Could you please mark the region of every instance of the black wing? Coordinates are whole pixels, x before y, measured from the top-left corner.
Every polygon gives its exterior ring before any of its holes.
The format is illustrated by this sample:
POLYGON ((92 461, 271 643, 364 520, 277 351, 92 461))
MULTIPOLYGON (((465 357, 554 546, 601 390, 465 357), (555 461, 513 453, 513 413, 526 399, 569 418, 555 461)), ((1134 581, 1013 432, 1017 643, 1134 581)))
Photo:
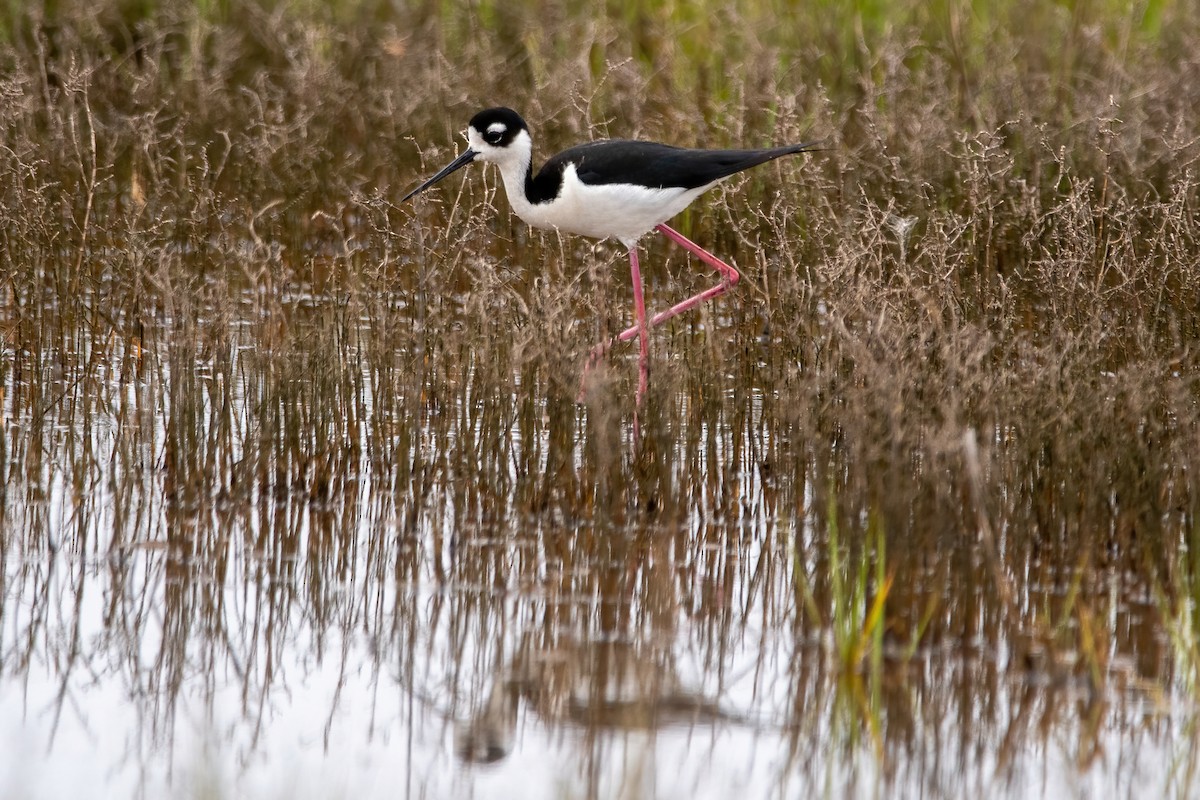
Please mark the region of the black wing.
POLYGON ((545 187, 544 191, 552 190, 556 196, 563 171, 568 163, 574 163, 581 181, 591 185, 636 183, 656 188, 698 188, 782 156, 812 150, 816 143, 808 143, 756 150, 710 150, 682 148, 659 143, 622 140, 607 140, 583 144, 565 150, 548 160, 533 181, 535 188, 545 187))

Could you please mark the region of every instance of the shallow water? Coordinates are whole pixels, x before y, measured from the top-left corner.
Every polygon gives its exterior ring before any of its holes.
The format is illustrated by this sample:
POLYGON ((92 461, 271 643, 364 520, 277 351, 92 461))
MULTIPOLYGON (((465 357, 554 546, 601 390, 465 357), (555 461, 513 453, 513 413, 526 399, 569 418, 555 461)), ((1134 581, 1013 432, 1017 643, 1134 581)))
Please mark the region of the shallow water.
MULTIPOLYGON (((136 341, 62 318, 57 348, 10 353, 3 388, 3 605, 0 609, 0 788, 6 796, 729 797, 1196 796, 1196 714, 1190 667, 1170 643, 1190 626, 1172 627, 1154 587, 1123 556, 1063 558, 1071 542, 1032 547, 1017 515, 998 514, 985 539, 971 515, 905 524, 883 511, 851 512, 856 474, 872 467, 846 458, 844 441, 808 438, 763 352, 742 350, 715 379, 694 336, 730 334, 720 316, 656 338, 656 382, 635 439, 628 389, 636 369, 629 353, 616 354, 597 399, 579 407, 537 372, 499 370, 482 344, 436 358, 414 339, 391 341, 379 314, 357 314, 345 300, 302 291, 273 306, 247 293, 222 328, 166 318, 136 341), (763 371, 747 385, 740 359, 763 371)), ((410 332, 418 312, 385 299, 410 332)), ((989 450, 1006 438, 998 431, 980 438, 989 450)))

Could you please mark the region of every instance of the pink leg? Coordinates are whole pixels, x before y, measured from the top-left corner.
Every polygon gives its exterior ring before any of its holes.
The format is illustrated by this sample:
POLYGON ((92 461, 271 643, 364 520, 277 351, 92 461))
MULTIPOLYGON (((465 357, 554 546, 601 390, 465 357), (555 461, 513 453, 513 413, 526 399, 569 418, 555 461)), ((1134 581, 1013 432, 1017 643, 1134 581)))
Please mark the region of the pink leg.
POLYGON ((639 334, 640 344, 639 371, 639 382, 636 397, 636 406, 641 407, 642 398, 648 386, 649 329, 644 301, 643 288, 636 246, 629 250, 631 269, 631 274, 635 303, 635 310, 637 323, 633 329, 639 334))
MULTIPOLYGON (((670 319, 696 307, 706 301, 723 295, 740 280, 740 275, 736 269, 666 225, 660 223, 655 229, 702 260, 721 274, 721 283, 695 295, 657 314, 646 323, 639 268, 635 250, 631 250, 631 267, 634 275, 635 309, 638 313, 638 323, 609 340, 596 345, 591 352, 583 373, 584 381, 592 366, 618 342, 628 341, 640 333, 642 360, 638 397, 639 403, 647 381, 648 363, 648 328, 657 326, 670 319)), ((579 399, 583 398, 585 392, 582 384, 579 399)))
MULTIPOLYGON (((736 269, 702 248, 665 224, 661 224, 655 227, 661 233, 696 256, 702 261, 717 270, 721 275, 721 283, 689 298, 654 316, 650 323, 651 327, 656 326, 711 299, 721 296, 739 281, 740 275, 736 269)), ((623 341, 627 339, 625 331, 618 337, 623 341)))

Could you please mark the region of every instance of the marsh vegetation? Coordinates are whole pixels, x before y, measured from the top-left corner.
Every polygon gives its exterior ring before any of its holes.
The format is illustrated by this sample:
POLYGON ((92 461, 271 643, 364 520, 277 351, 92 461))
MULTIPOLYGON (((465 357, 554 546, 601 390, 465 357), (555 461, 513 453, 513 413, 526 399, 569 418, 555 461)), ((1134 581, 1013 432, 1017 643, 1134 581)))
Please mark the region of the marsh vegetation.
MULTIPOLYGON (((1200 115, 1200 21, 1183 2, 813 3, 449 3, 64 0, 0 4, 0 675, 5 796, 247 796, 584 797, 983 796, 1192 797, 1200 795, 1200 115), (476 109, 502 103, 520 110, 536 132, 535 160, 584 138, 641 137, 699 146, 756 146, 830 136, 830 150, 747 173, 697 202, 676 227, 743 271, 737 292, 654 333, 649 393, 633 440, 636 351, 615 349, 583 405, 574 400, 589 347, 630 323, 630 279, 620 247, 526 229, 510 214, 495 172, 473 168, 402 208, 397 199, 462 146, 459 132, 476 109)), ((667 243, 648 239, 647 302, 660 306, 710 285, 712 276, 667 243)))

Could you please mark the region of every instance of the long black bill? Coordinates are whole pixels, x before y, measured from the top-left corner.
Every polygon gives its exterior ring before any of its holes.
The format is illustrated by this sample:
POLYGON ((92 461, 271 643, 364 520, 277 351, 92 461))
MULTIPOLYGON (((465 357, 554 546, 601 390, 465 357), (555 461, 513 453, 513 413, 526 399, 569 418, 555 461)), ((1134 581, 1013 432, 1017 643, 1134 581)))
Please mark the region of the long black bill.
POLYGON ((449 164, 419 186, 407 194, 400 202, 402 203, 456 171, 470 163, 478 154, 477 152, 467 148, 462 154, 449 164))

